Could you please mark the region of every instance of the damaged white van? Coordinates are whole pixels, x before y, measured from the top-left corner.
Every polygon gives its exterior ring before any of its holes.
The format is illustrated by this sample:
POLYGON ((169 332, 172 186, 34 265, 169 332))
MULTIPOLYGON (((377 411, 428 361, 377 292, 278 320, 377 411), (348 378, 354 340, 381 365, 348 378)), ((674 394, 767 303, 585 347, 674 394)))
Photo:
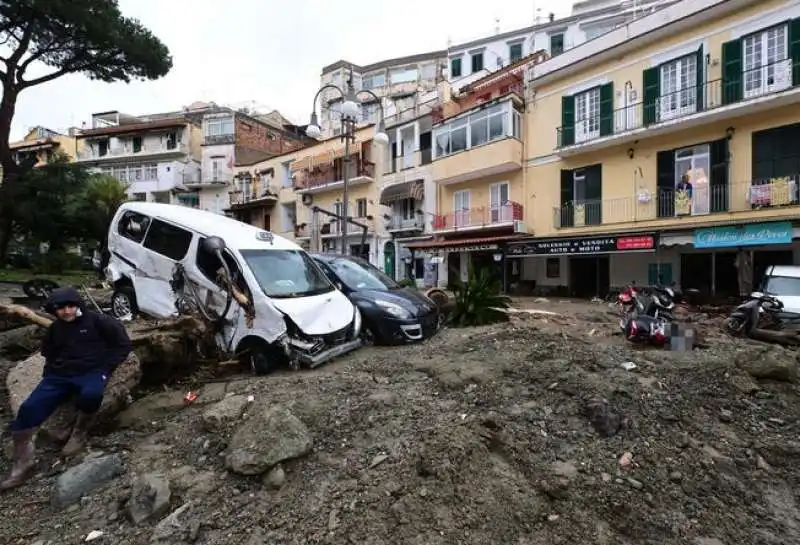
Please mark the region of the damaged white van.
POLYGON ((138 312, 157 318, 173 317, 191 310, 198 312, 218 326, 217 344, 226 354, 236 354, 249 364, 255 373, 263 374, 285 362, 296 368, 300 366, 315 367, 333 358, 358 348, 361 344, 361 316, 356 307, 331 282, 306 252, 296 244, 272 233, 217 214, 175 205, 144 202, 127 202, 120 207, 110 225, 108 236, 109 261, 104 273, 114 287, 111 305, 114 314, 123 319, 138 312))

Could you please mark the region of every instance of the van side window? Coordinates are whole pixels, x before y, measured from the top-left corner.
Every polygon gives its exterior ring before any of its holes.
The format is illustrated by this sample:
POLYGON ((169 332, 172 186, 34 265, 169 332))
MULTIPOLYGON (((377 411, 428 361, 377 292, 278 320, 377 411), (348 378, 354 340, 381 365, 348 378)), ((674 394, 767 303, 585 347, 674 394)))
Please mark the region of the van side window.
POLYGON ((176 261, 182 260, 186 255, 192 240, 193 235, 191 232, 167 223, 154 218, 143 244, 144 247, 176 261))
MULTIPOLYGON (((222 288, 222 283, 218 281, 218 277, 217 272, 222 266, 216 254, 206 250, 203 243, 206 238, 201 238, 198 243, 196 262, 198 269, 210 280, 222 288)), ((223 258, 227 264, 237 288, 244 293, 248 292, 240 268, 235 260, 228 251, 223 251, 223 258)))
POLYGON ((121 217, 118 224, 118 233, 122 236, 140 244, 144 238, 151 220, 149 217, 132 211, 127 211, 121 217))

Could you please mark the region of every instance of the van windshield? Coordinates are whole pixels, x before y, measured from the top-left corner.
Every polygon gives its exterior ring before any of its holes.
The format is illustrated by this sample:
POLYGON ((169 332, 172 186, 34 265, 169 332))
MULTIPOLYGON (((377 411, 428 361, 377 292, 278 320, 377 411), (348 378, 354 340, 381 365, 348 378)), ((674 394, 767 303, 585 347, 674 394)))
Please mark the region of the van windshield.
POLYGON ((295 298, 323 294, 334 290, 334 286, 306 252, 301 250, 239 250, 242 256, 254 275, 260 287, 267 296, 273 298, 295 298))
POLYGON ((773 276, 769 276, 764 290, 768 294, 778 296, 800 296, 800 278, 793 277, 773 276))

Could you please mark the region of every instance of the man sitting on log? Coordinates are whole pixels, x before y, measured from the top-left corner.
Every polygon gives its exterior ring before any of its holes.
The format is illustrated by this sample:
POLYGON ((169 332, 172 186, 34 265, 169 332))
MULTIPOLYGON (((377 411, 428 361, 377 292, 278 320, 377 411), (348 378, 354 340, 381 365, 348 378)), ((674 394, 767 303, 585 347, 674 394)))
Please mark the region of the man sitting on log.
POLYGON ((95 416, 101 405, 107 381, 118 365, 125 361, 132 349, 131 341, 125 328, 121 323, 108 316, 86 310, 77 289, 67 287, 54 290, 49 297, 45 309, 58 318, 49 326, 42 341, 41 353, 45 360, 43 376, 38 385, 20 407, 11 427, 13 439, 13 466, 10 476, 0 484, 0 490, 14 488, 24 483, 35 466, 35 454, 34 441, 36 429, 48 419, 60 405, 73 398, 78 414, 73 430, 62 452, 63 456, 73 456, 83 450, 95 416))

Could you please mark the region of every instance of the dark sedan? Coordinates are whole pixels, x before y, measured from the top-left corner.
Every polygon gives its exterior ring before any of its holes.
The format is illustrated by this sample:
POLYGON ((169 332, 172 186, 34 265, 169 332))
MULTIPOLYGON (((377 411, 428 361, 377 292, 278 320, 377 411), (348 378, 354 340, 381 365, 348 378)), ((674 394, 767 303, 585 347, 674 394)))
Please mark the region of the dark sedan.
POLYGON ((392 279, 367 261, 358 257, 327 254, 312 254, 315 260, 334 283, 360 310, 363 320, 363 332, 377 344, 400 344, 422 340, 435 334, 439 327, 440 317, 437 305, 426 296, 411 289, 405 289, 392 279))

